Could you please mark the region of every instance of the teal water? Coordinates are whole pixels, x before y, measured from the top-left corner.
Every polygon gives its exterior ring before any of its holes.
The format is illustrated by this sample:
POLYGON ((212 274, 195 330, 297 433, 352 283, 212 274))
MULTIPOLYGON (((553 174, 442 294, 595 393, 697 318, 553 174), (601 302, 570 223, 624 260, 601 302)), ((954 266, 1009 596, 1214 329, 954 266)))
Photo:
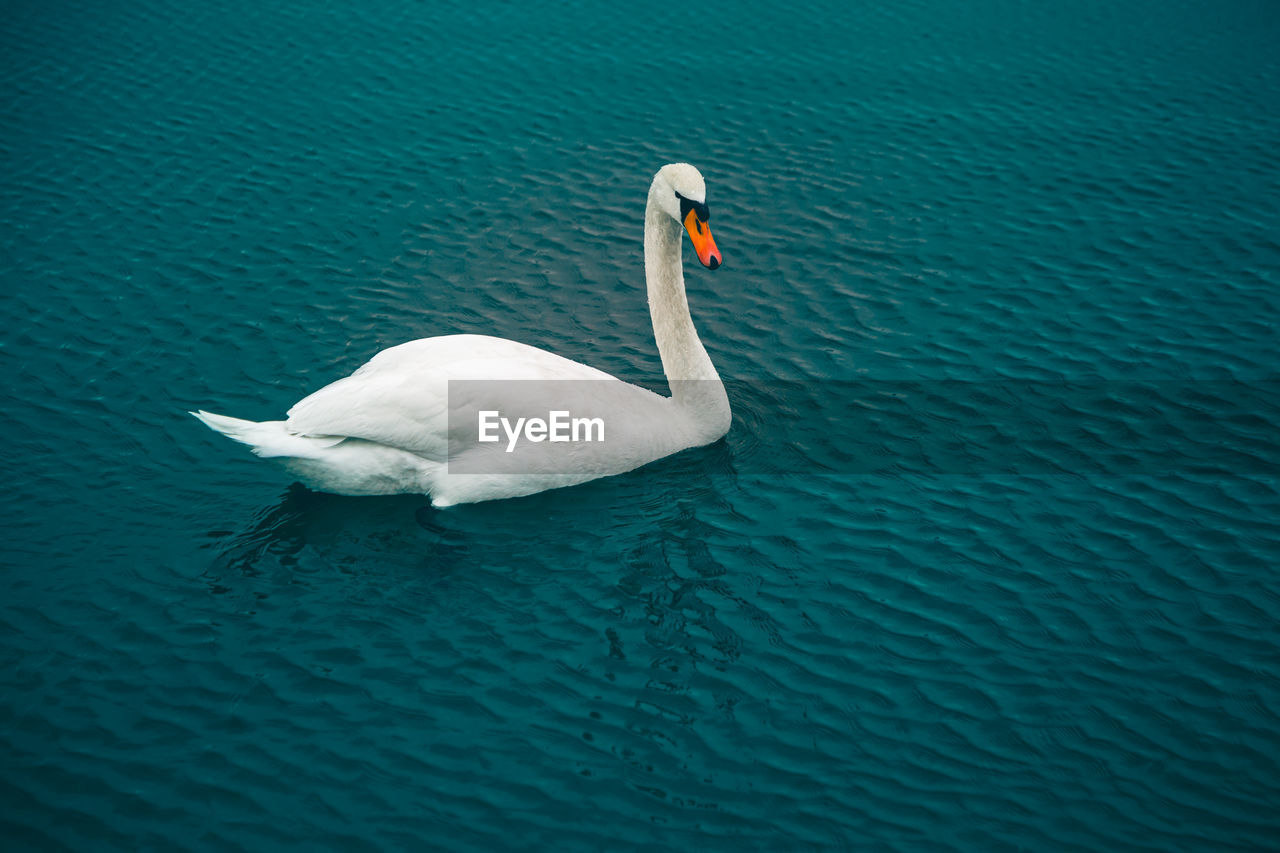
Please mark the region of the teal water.
POLYGON ((801 850, 1258 850, 1280 838, 1280 457, 1276 328, 1280 313, 1280 9, 1270 2, 951 2, 771 4, 331 3, 110 3, 7 3, 0 33, 0 360, 4 381, 0 647, 0 821, 8 849, 801 850), (388 346, 427 335, 480 331, 532 343, 642 382, 661 374, 642 293, 641 213, 652 172, 675 159, 702 169, 725 267, 711 274, 685 260, 695 321, 734 399, 735 425, 724 441, 610 480, 513 501, 434 511, 424 498, 354 499, 311 493, 183 414, 196 406, 264 420, 388 346))

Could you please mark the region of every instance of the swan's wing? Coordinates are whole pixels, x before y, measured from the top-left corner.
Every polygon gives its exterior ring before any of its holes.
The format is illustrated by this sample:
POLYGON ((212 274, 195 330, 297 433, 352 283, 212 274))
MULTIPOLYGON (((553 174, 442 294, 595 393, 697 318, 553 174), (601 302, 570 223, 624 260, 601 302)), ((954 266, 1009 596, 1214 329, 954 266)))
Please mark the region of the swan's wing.
POLYGON ((299 435, 353 437, 404 449, 438 461, 446 459, 448 451, 449 380, 616 380, 607 373, 536 348, 505 339, 474 335, 459 335, 417 340, 384 350, 352 374, 323 388, 298 402, 288 411, 287 429, 299 435))
POLYGON ((285 426, 290 432, 310 436, 337 436, 358 438, 408 450, 434 460, 445 459, 448 439, 440 425, 447 422, 447 383, 430 376, 416 376, 406 371, 385 371, 361 376, 353 375, 332 383, 300 401, 289 410, 285 426))

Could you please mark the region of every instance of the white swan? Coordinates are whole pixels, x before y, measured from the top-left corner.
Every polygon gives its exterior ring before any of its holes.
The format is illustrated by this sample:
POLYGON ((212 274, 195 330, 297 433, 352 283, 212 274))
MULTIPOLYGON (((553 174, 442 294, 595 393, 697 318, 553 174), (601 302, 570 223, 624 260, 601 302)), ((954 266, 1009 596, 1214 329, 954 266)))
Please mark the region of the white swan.
POLYGON ((352 374, 295 403, 283 421, 253 422, 200 411, 191 413, 214 430, 250 446, 258 456, 276 459, 311 488, 345 495, 427 494, 436 507, 525 495, 621 473, 681 450, 714 442, 728 431, 732 415, 724 387, 694 328, 686 300, 681 257, 681 227, 687 230, 700 261, 714 271, 722 260, 710 231, 703 176, 690 164, 669 164, 658 170, 649 189, 644 228, 644 256, 649 306, 658 350, 673 396, 667 398, 615 378, 599 370, 528 345, 485 335, 453 335, 421 339, 383 350, 352 374), (514 425, 519 417, 547 416, 555 411, 601 419, 600 436, 588 428, 560 446, 538 440, 538 431, 525 430, 520 454, 509 452, 511 432, 497 431, 500 441, 480 441, 480 412, 496 412, 514 425))

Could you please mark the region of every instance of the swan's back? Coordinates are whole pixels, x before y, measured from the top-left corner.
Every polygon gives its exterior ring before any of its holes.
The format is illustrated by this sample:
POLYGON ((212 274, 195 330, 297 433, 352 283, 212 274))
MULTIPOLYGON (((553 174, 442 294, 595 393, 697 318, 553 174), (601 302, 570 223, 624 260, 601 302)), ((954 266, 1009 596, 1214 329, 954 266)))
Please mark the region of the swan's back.
POLYGON ((618 381, 605 372, 528 345, 496 337, 477 335, 452 335, 416 340, 381 351, 354 373, 327 386, 300 400, 287 412, 286 428, 299 435, 354 437, 407 450, 435 461, 445 461, 448 451, 449 381, 501 382, 576 380, 618 381))

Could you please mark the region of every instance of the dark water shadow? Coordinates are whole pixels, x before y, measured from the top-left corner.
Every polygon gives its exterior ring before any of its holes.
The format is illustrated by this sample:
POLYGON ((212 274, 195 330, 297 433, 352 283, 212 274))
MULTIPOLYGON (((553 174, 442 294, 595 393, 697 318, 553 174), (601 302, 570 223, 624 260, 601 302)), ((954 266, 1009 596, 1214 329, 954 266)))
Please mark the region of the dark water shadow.
POLYGON ((735 518, 730 498, 736 486, 734 451, 726 441, 661 459, 637 471, 532 496, 435 509, 426 496, 346 497, 316 492, 296 483, 287 488, 275 503, 261 508, 238 531, 209 533, 216 553, 205 574, 217 592, 234 577, 256 578, 266 571, 312 571, 317 558, 337 570, 390 571, 394 569, 447 574, 461 568, 499 571, 544 566, 550 571, 596 561, 611 569, 623 560, 614 552, 619 542, 633 539, 690 538, 689 520, 700 511, 735 518))
POLYGON ((435 509, 424 495, 358 499, 315 492, 294 483, 274 503, 262 508, 237 532, 221 535, 204 577, 212 594, 234 593, 250 612, 260 600, 308 585, 316 602, 339 601, 354 589, 414 595, 416 607, 449 609, 479 588, 496 605, 536 613, 544 609, 572 614, 599 632, 598 661, 634 659, 623 667, 660 670, 669 685, 707 665, 718 669, 733 665, 752 641, 778 645, 781 629, 776 620, 752 600, 762 575, 792 578, 793 568, 776 561, 795 552, 733 507, 740 490, 733 443, 722 441, 671 456, 629 473, 525 497, 435 509))
MULTIPOLYGON (((270 570, 303 570, 302 561, 308 551, 352 550, 351 558, 360 549, 373 550, 377 540, 367 541, 369 531, 383 531, 382 541, 393 531, 412 529, 415 514, 430 504, 424 496, 402 496, 379 498, 352 498, 313 491, 295 482, 283 492, 277 502, 262 508, 237 532, 216 534, 216 553, 205 573, 216 592, 225 591, 217 586, 233 577, 255 578, 270 570)), ((450 553, 449 541, 442 541, 437 553, 444 558, 450 553)), ((339 559, 335 565, 350 564, 353 559, 339 559)))

